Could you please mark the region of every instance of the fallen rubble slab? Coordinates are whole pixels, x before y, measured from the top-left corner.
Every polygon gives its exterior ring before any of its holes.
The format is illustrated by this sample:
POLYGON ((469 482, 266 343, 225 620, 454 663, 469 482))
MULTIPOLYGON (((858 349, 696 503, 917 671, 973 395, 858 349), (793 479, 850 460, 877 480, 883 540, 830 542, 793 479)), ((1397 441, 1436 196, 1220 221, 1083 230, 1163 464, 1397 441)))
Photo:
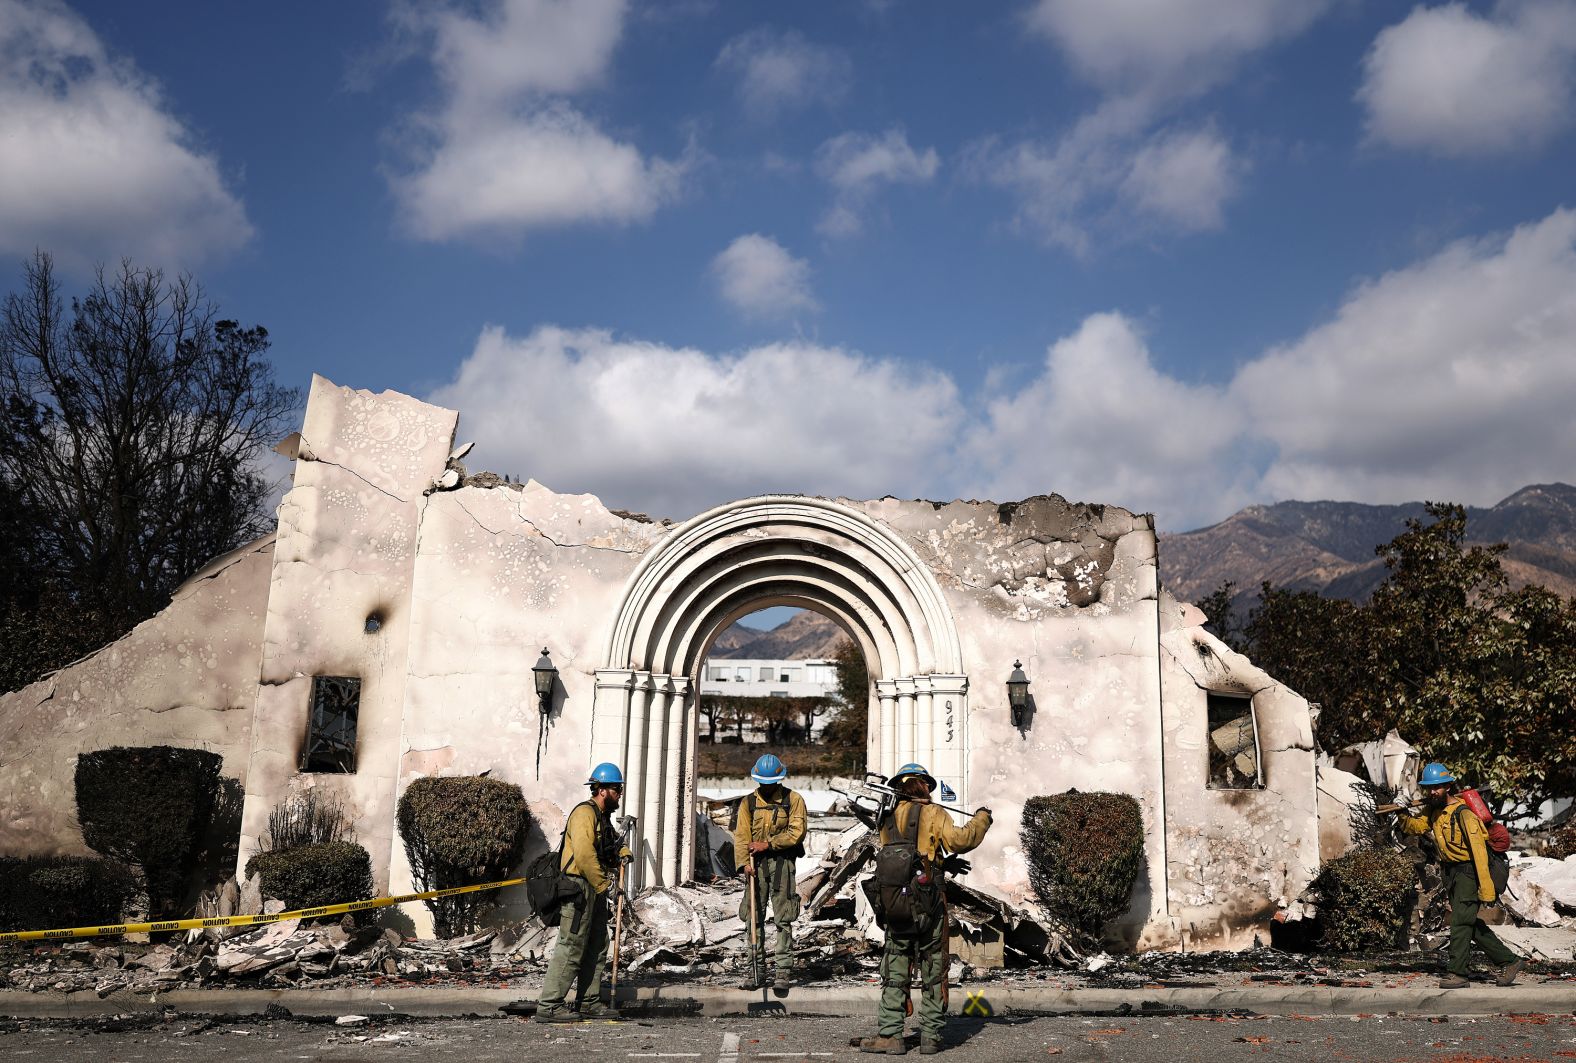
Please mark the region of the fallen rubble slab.
MULTIPOLYGON (((995 1015, 1173 1015, 1239 1013, 1292 1016, 1344 1016, 1386 1014, 1474 1016, 1537 1013, 1566 1015, 1576 1013, 1576 994, 1570 981, 1553 980, 1502 988, 1486 985, 1451 991, 1428 986, 1393 989, 1265 986, 1121 989, 1038 987, 954 987, 950 1011, 961 1014, 971 992, 978 991, 995 1015)), ((448 989, 400 987, 327 990, 191 990, 145 995, 115 994, 103 999, 92 992, 52 995, 0 991, 0 1016, 21 1019, 66 1019, 174 1013, 186 1015, 259 1015, 281 1006, 298 1019, 374 1014, 433 1018, 496 1015, 502 1007, 532 998, 519 987, 448 989)), ((721 987, 671 985, 620 990, 620 999, 632 1015, 690 1014, 712 1017, 773 1013, 869 1019, 875 1010, 880 987, 868 985, 795 988, 782 997, 721 987)))

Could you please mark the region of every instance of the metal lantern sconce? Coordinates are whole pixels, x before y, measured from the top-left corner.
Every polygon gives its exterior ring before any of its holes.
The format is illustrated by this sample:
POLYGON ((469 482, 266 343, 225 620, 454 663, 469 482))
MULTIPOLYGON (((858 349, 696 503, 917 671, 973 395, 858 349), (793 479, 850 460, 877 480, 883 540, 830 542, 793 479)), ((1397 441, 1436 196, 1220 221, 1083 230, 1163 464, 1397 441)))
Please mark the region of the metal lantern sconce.
POLYGON ((554 688, 558 675, 558 670, 549 657, 548 649, 544 646, 541 656, 532 669, 534 675, 535 687, 539 702, 539 711, 544 717, 551 712, 554 688))
POLYGON ((1015 660, 1014 669, 1006 682, 1012 723, 1015 728, 1021 729, 1026 726, 1029 716, 1029 692, 1030 681, 1022 669, 1021 660, 1015 660))

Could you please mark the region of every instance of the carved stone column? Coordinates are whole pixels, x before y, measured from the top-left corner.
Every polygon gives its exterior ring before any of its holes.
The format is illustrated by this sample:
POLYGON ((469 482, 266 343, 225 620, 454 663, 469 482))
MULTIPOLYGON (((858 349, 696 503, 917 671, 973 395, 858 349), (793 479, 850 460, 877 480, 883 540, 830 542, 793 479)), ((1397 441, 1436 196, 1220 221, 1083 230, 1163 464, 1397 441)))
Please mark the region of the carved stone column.
POLYGON ((897 752, 898 745, 896 708, 897 688, 895 680, 880 680, 875 683, 879 703, 878 726, 878 737, 880 754, 877 769, 884 775, 888 776, 898 767, 897 752))

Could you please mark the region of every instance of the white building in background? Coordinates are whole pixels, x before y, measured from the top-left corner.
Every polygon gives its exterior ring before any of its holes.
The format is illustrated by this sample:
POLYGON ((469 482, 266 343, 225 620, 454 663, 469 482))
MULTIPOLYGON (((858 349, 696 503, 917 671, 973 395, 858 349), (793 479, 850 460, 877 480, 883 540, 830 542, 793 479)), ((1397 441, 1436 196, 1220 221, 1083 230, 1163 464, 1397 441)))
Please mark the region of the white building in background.
POLYGON ((701 695, 723 695, 759 697, 818 697, 837 696, 837 677, 835 663, 829 659, 817 658, 794 660, 738 659, 708 658, 705 664, 701 687, 701 695))

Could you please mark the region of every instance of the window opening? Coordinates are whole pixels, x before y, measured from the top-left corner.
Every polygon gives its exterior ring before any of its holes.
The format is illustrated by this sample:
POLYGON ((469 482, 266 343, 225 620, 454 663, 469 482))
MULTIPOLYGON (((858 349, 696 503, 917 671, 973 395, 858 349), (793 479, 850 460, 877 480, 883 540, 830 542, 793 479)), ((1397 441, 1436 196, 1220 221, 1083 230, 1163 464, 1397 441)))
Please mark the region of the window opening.
POLYGON ((308 728, 300 762, 301 772, 352 773, 356 772, 356 744, 361 680, 357 677, 313 676, 308 728))
POLYGON ((1212 692, 1207 693, 1208 754, 1208 789, 1260 789, 1263 785, 1256 715, 1250 698, 1212 692))

